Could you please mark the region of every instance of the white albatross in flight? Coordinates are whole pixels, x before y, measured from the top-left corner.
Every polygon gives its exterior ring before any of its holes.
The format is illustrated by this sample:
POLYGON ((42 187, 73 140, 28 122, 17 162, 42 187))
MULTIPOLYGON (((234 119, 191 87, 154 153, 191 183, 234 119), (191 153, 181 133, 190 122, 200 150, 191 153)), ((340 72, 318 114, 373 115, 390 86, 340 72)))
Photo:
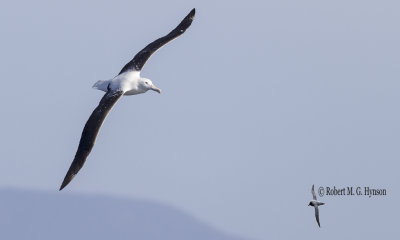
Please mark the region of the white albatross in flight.
POLYGON ((319 211, 318 206, 326 204, 318 201, 317 202, 317 198, 314 190, 314 184, 312 187, 312 191, 311 191, 313 196, 313 200, 309 202, 309 205, 307 206, 313 206, 315 209, 315 214, 316 220, 318 224, 319 228, 320 226, 319 215, 319 211))
POLYGON ((190 13, 182 20, 180 24, 167 35, 156 40, 149 44, 143 49, 135 55, 133 59, 125 65, 117 76, 110 80, 96 82, 93 87, 106 92, 98 105, 89 118, 84 127, 76 154, 72 163, 64 179, 60 188, 60 192, 72 180, 82 167, 84 164, 93 147, 100 128, 105 118, 113 106, 122 95, 134 95, 144 93, 151 90, 161 93, 161 90, 158 88, 148 79, 140 77, 140 73, 142 68, 151 55, 164 45, 184 33, 190 26, 195 16, 195 9, 192 9, 190 13))

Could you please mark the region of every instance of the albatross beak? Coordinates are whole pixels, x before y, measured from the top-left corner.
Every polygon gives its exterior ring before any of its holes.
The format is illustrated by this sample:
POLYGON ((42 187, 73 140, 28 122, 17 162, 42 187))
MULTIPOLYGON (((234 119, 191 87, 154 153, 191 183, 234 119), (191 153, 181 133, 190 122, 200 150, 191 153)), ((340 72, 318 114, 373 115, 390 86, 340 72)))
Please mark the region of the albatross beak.
POLYGON ((153 85, 152 84, 151 90, 158 92, 160 95, 161 93, 161 89, 158 88, 153 85))

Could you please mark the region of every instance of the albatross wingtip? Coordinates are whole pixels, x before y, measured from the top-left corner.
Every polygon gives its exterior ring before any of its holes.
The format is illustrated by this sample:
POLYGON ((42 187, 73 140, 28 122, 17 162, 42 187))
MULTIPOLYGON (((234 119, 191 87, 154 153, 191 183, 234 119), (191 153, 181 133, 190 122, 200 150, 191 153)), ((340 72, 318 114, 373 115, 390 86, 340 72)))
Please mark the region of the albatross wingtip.
POLYGON ((59 191, 63 190, 68 184, 70 181, 69 181, 65 179, 64 180, 61 185, 59 189, 59 191))
POLYGON ((69 170, 63 181, 60 187, 59 191, 63 190, 72 180, 75 176, 77 174, 70 174, 69 170))
POLYGON ((192 21, 194 19, 195 13, 196 12, 194 7, 190 12, 187 17, 191 19, 192 21))
POLYGON ((67 185, 64 185, 64 183, 60 186, 59 191, 63 190, 63 188, 67 185))

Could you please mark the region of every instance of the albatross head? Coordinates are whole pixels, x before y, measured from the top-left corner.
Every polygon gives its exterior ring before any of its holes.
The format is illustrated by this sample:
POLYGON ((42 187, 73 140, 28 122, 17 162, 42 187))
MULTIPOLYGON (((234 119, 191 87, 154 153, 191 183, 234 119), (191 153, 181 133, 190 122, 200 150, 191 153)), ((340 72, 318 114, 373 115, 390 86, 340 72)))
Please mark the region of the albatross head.
POLYGON ((139 88, 140 88, 145 92, 149 90, 151 90, 155 91, 159 93, 161 93, 161 89, 157 88, 152 82, 150 79, 144 78, 140 78, 139 83, 139 88))

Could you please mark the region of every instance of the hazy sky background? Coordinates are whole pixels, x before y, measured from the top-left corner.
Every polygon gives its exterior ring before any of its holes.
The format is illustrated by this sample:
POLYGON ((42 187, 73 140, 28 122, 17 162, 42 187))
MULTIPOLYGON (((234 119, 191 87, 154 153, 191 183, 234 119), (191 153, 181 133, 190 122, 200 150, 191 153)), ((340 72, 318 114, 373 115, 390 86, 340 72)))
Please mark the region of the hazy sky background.
POLYGON ((144 67, 142 76, 149 78, 164 91, 161 95, 151 92, 141 95, 122 98, 114 108, 103 125, 96 144, 84 167, 67 188, 58 194, 79 193, 97 193, 151 200, 173 205, 224 231, 253 239, 336 239, 340 238, 375 239, 392 239, 400 234, 398 226, 399 202, 400 115, 399 110, 400 3, 393 1, 187 1, 5 1, 0 9, 0 73, 2 77, 0 99, 2 103, 0 131, 0 187, 57 191, 74 156, 84 124, 104 93, 90 88, 98 80, 112 78, 145 45, 171 31, 194 6, 197 10, 195 20, 186 33, 154 54, 144 67), (373 197, 342 196, 318 198, 327 204, 320 209, 321 229, 316 226, 313 208, 306 206, 312 197, 310 191, 312 183, 318 186, 366 186, 387 189, 387 196, 373 197))

